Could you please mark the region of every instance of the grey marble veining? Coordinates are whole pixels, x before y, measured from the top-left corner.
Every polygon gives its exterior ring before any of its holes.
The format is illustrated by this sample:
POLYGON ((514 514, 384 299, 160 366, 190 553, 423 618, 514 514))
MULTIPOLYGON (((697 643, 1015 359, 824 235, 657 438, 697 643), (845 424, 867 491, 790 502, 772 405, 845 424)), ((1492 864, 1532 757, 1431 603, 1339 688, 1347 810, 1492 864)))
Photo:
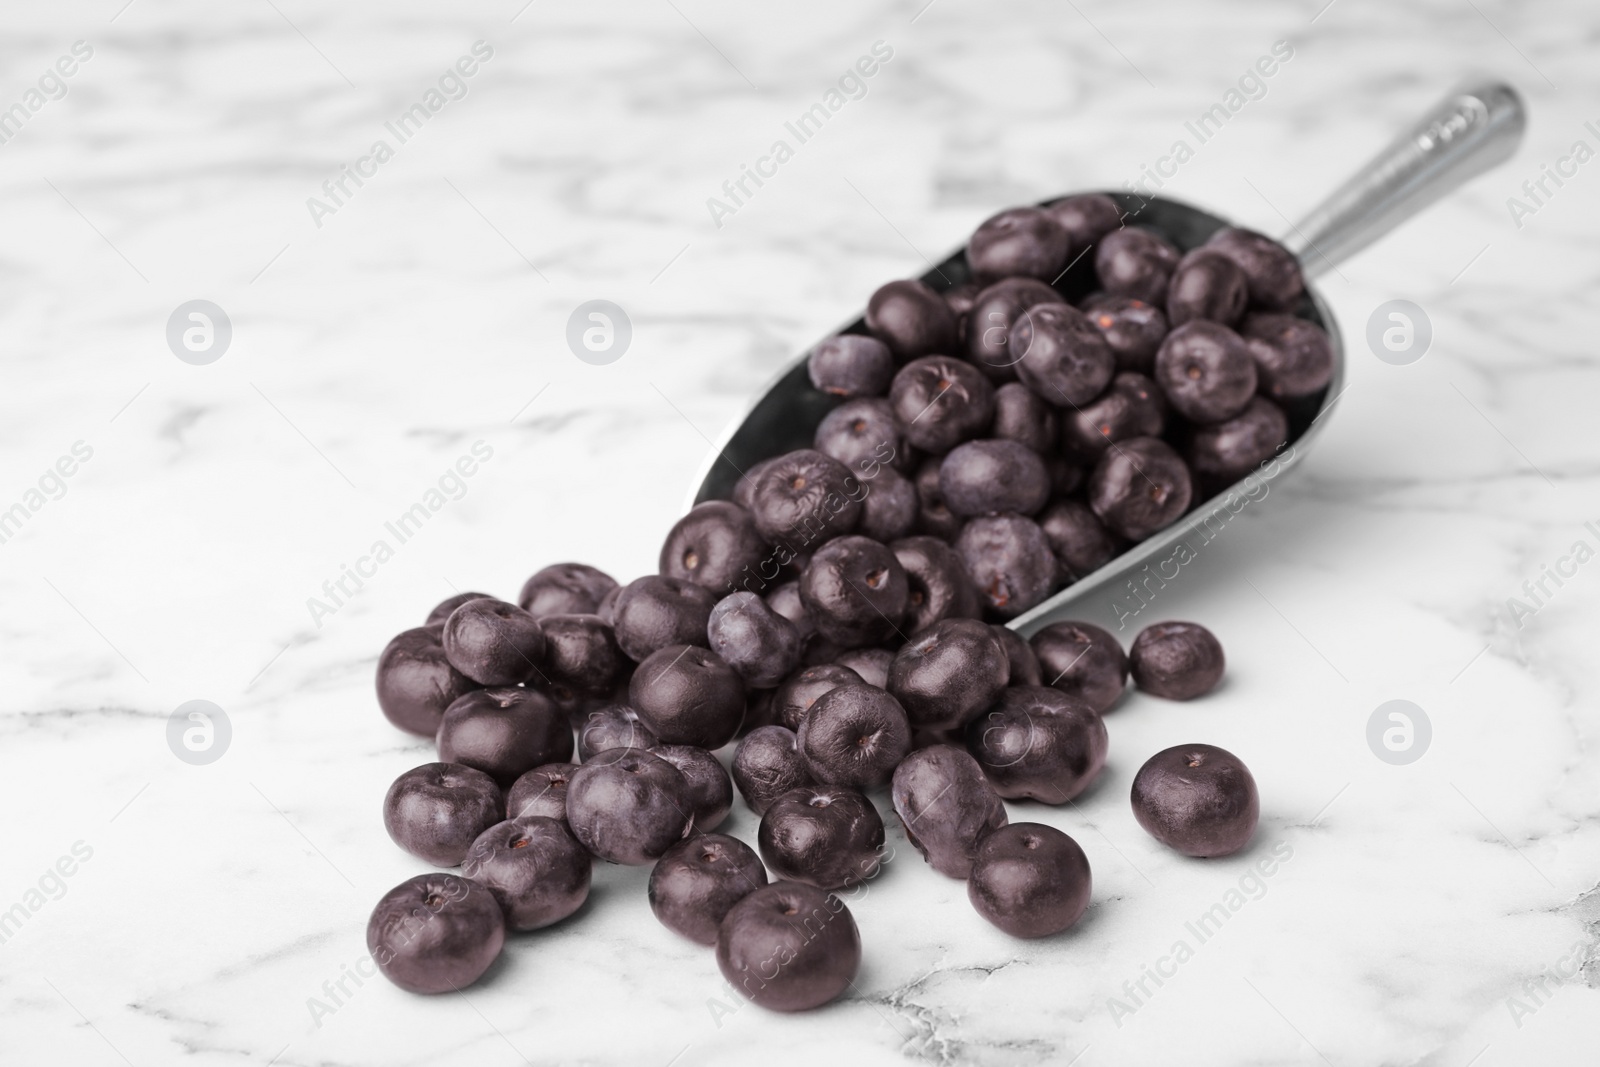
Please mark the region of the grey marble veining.
MULTIPOLYGON (((1583 139, 1597 150, 1596 12, 1578 3, 1019 3, 843 4, 403 2, 366 6, 79 0, 0 14, 0 111, 22 102, 27 116, 0 146, 0 347, 9 386, 0 433, 0 512, 22 502, 28 517, 0 546, 0 810, 7 812, 0 897, 0 1060, 80 1064, 801 1063, 1579 1064, 1592 1060, 1600 967, 1600 779, 1593 768, 1600 693, 1592 636, 1600 562, 1587 562, 1521 619, 1507 605, 1600 522, 1593 437, 1600 161, 1589 160, 1519 221, 1507 203, 1583 139), (514 941, 489 976, 463 995, 419 1000, 360 973, 366 916, 384 890, 421 869, 383 834, 378 804, 389 781, 432 751, 386 726, 370 691, 376 652, 455 588, 510 594, 545 562, 583 558, 625 579, 648 572, 710 439, 784 360, 857 311, 878 283, 921 272, 995 209, 1076 189, 1124 187, 1280 40, 1293 55, 1161 191, 1278 233, 1457 78, 1487 70, 1523 89, 1533 116, 1523 152, 1320 282, 1349 341, 1350 389, 1303 469, 1242 515, 1149 609, 1213 627, 1231 657, 1224 688, 1186 707, 1132 695, 1109 718, 1111 761, 1101 782, 1063 810, 1013 804, 1011 816, 1059 825, 1083 844, 1095 871, 1092 910, 1067 936, 1022 944, 993 929, 890 828, 894 859, 852 902, 867 954, 854 991, 827 1010, 790 1018, 740 1005, 706 952, 659 927, 643 901, 644 870, 597 870, 593 903, 563 926, 514 941), (1250 762, 1264 795, 1260 835, 1245 855, 1201 864, 1168 854, 1137 829, 1126 802, 1133 773, 1149 752, 1193 739, 1224 745, 1250 762), (880 40, 893 58, 719 228, 706 205, 880 40), (494 456, 352 596, 315 619, 308 605, 479 440, 494 456), (1380 363, 1361 340, 1371 311, 1393 297, 1419 303, 1435 327, 1432 351, 1410 367, 1380 363), (597 297, 623 305, 635 328, 627 355, 603 368, 575 360, 563 338, 572 308, 597 297), (164 338, 172 309, 197 297, 217 302, 234 324, 230 350, 206 367, 179 362, 164 338), (234 736, 218 763, 190 767, 166 747, 168 714, 196 697, 224 707, 234 736), (1390 767, 1367 749, 1367 717, 1391 698, 1425 708, 1434 740, 1420 762, 1390 767), (493 54, 404 142, 387 128, 481 40, 493 54), (392 152, 326 213, 307 204, 382 141, 392 152), (80 441, 93 453, 31 507, 27 493, 80 441), (56 88, 39 80, 81 40, 93 51, 56 88)), ((756 821, 741 809, 730 831, 752 838, 756 821)))

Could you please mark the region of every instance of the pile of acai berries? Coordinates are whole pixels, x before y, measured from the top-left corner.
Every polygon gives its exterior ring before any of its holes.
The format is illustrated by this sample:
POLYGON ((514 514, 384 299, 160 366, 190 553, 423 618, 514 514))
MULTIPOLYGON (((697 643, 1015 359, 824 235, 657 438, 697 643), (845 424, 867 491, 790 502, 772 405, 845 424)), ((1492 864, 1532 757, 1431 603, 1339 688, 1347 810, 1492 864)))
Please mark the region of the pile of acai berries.
MULTIPOLYGON (((808 358, 814 387, 843 400, 820 422, 813 445, 747 469, 729 499, 698 504, 666 536, 658 573, 623 585, 583 563, 555 564, 530 577, 515 604, 473 592, 450 598, 387 646, 377 666, 378 702, 395 726, 436 740, 439 760, 401 774, 384 799, 384 823, 398 845, 439 868, 390 890, 371 915, 367 945, 385 976, 416 993, 456 990, 478 979, 500 953, 507 932, 539 929, 571 916, 588 898, 592 860, 652 866, 648 901, 664 926, 714 948, 726 981, 757 1004, 785 1011, 821 1006, 850 986, 862 955, 857 926, 837 891, 871 880, 885 860, 884 792, 911 843, 940 875, 967 880, 969 900, 982 917, 1015 937, 1047 937, 1075 924, 1090 903, 1089 861, 1072 837, 1039 822, 1010 823, 1005 800, 1064 805, 1092 784, 1107 760, 1106 713, 1132 682, 1155 696, 1186 700, 1213 690, 1225 669, 1221 644, 1198 624, 1166 621, 1143 629, 1126 653, 1111 633, 1083 622, 1053 622, 1025 640, 1003 624, 1182 516, 1201 492, 1228 485, 1274 455, 1290 437, 1285 405, 1306 404, 1326 387, 1334 364, 1327 335, 1291 310, 1304 303, 1301 273, 1290 253, 1255 232, 1225 228, 1185 255, 1159 233, 1130 224, 1110 197, 1090 194, 995 215, 975 232, 965 254, 972 281, 940 293, 920 281, 891 281, 872 296, 862 330, 825 340, 808 358), (736 791, 760 820, 756 848, 715 830, 730 812, 736 791), (1053 283, 1086 256, 1099 286, 1074 306, 1053 283), (736 740, 729 771, 716 752, 736 740)), ((1213 745, 1183 744, 1152 755, 1135 777, 1131 800, 1137 823, 1163 843, 1192 857, 1226 856, 1249 843, 1260 811, 1254 780, 1239 758, 1213 745)))

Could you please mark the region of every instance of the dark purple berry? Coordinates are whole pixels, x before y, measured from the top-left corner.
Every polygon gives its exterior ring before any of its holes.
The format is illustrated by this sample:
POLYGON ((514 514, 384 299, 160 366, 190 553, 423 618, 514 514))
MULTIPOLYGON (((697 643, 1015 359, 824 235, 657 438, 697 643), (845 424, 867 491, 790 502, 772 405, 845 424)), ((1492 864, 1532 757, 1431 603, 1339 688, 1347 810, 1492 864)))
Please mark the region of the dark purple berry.
POLYGON ((864 489, 859 479, 842 463, 813 449, 800 449, 763 462, 750 470, 736 489, 736 495, 750 511, 761 534, 769 540, 790 539, 808 543, 851 532, 859 519, 864 489))
POLYGON ((975 584, 984 607, 1001 618, 1012 618, 1043 601, 1053 587, 1057 565, 1042 530, 1030 519, 1016 514, 973 518, 963 528, 954 546, 975 584))
POLYGON ((377 701, 386 718, 395 726, 417 735, 434 737, 447 707, 461 696, 479 687, 477 683, 460 672, 450 664, 442 642, 442 626, 435 625, 407 630, 393 638, 380 655, 376 676, 377 701))
POLYGON ((539 622, 545 637, 545 656, 534 678, 536 682, 562 687, 577 695, 596 697, 610 696, 633 666, 617 643, 613 629, 597 615, 562 615, 548 615, 539 622))
POLYGON ((892 354, 883 342, 873 337, 858 335, 841 335, 826 340, 814 348, 808 360, 808 372, 813 386, 821 391, 846 398, 880 396, 886 392, 894 373, 895 366, 892 354))
POLYGON ((618 588, 618 583, 607 574, 589 565, 578 563, 562 563, 546 567, 529 578, 522 588, 518 602, 523 609, 536 618, 554 614, 596 614, 603 599, 618 588))
POLYGON ((836 687, 815 701, 801 723, 798 733, 799 750, 814 780, 827 785, 865 789, 887 784, 897 763, 910 751, 911 730, 904 710, 894 696, 874 686, 859 684, 836 687))
POLYGON ((1169 748, 1151 757, 1136 774, 1130 795, 1137 822, 1158 841, 1186 855, 1205 858, 1225 856, 1237 852, 1250 842, 1258 822, 1260 806, 1256 784, 1247 767, 1232 753, 1211 745, 1195 744, 1169 748))
POLYGON ((958 553, 946 542, 932 536, 917 536, 896 541, 889 546, 907 574, 908 594, 904 633, 914 635, 944 618, 976 618, 981 614, 978 592, 958 553))
POLYGON ((1088 502, 1095 514, 1110 531, 1131 541, 1139 541, 1169 525, 1188 510, 1193 491, 1191 476, 1182 459, 1162 440, 1152 437, 1136 437, 1117 443, 1106 451, 1091 474, 1088 490, 1088 502))
POLYGON ((867 684, 882 689, 886 689, 889 670, 896 653, 880 648, 862 648, 845 651, 832 662, 853 671, 867 684))
POLYGON ((844 647, 857 647, 879 643, 894 635, 906 607, 908 588, 905 572, 892 551, 883 544, 861 536, 844 536, 828 542, 815 553, 801 578, 800 594, 820 634, 844 647))
POLYGON ((1326 387, 1332 376, 1334 361, 1332 345, 1327 333, 1314 323, 1287 314, 1251 313, 1246 316, 1240 328, 1240 333, 1256 364, 1259 390, 1279 401, 1311 396, 1326 387))
POLYGON ((798 749, 798 738, 794 731, 780 725, 771 725, 755 729, 740 742, 733 759, 732 778, 746 804, 759 816, 780 796, 794 789, 814 784, 804 758, 798 749))
POLYGON ((1044 282, 1031 278, 1013 277, 994 283, 977 294, 968 318, 964 349, 968 360, 995 382, 1015 381, 1015 366, 1027 351, 1013 343, 1014 332, 1020 318, 1031 308, 1041 305, 1065 303, 1064 298, 1044 282))
POLYGON ((1147 230, 1124 228, 1107 234, 1098 243, 1095 255, 1096 272, 1102 288, 1111 295, 1131 297, 1159 307, 1166 305, 1169 280, 1182 255, 1171 243, 1147 230))
POLYGON ((1230 329, 1215 322, 1196 320, 1175 328, 1164 341, 1157 355, 1154 376, 1172 407, 1190 421, 1202 424, 1219 422, 1237 415, 1245 408, 1256 391, 1257 381, 1256 363, 1244 341, 1230 329))
POLYGON ((473 983, 494 963, 504 945, 505 929, 502 909, 488 890, 477 883, 451 874, 431 873, 410 878, 385 894, 372 912, 367 928, 366 945, 378 969, 395 985, 409 992, 427 994, 457 991, 473 983))
POLYGON ((1203 485, 1216 489, 1236 482, 1277 454, 1288 441, 1288 421, 1282 409, 1268 399, 1258 396, 1238 415, 1223 422, 1197 428, 1191 438, 1188 455, 1190 467, 1203 485))
POLYGON ((860 684, 864 680, 851 669, 831 663, 806 667, 790 676, 777 689, 774 698, 775 719, 791 731, 798 731, 800 724, 815 701, 832 689, 843 685, 860 684))
POLYGON ((577 751, 580 759, 586 762, 600 752, 621 748, 649 749, 659 744, 660 740, 640 719, 637 710, 625 704, 608 704, 589 711, 578 730, 577 751))
POLYGON ((509 819, 537 816, 542 816, 555 819, 565 825, 566 821, 566 790, 578 765, 571 763, 554 763, 532 769, 518 778, 506 795, 506 814, 509 819))
POLYGON ((394 843, 414 855, 442 868, 459 865, 479 833, 505 818, 504 797, 493 779, 482 771, 458 764, 435 762, 416 767, 398 776, 384 797, 383 814, 385 826, 394 843))
POLYGON ((467 765, 489 774, 503 788, 509 788, 523 773, 541 765, 569 761, 574 751, 573 733, 564 713, 542 694, 527 688, 502 687, 479 690, 462 696, 446 710, 436 738, 439 758, 443 763, 467 765))
POLYGON ((528 816, 507 820, 485 830, 473 844, 462 864, 462 873, 487 888, 502 909, 508 929, 526 931, 547 927, 573 914, 587 899, 591 883, 592 861, 589 853, 570 833, 565 822, 542 816, 528 816))
POLYGON ((1121 372, 1116 375, 1108 389, 1092 402, 1074 410, 1062 411, 1062 451, 1082 464, 1092 466, 1112 444, 1135 437, 1145 436, 1160 437, 1164 431, 1166 404, 1156 383, 1145 375, 1133 372, 1121 372))
POLYGON ((991 624, 991 630, 999 641, 1007 657, 1009 669, 1007 686, 1041 686, 1041 667, 1031 645, 1019 634, 1005 625, 991 624))
POLYGON ((1061 805, 1079 796, 1096 778, 1105 765, 1108 743, 1104 720, 1088 705, 1049 687, 1014 687, 1007 690, 989 712, 972 721, 966 731, 967 747, 1001 797, 1008 799, 1034 799, 1050 805, 1061 805))
POLYGON ((545 639, 537 619, 517 606, 495 599, 480 599, 467 602, 452 612, 444 627, 442 639, 447 658, 458 671, 484 686, 514 686, 532 676, 545 651, 545 639))
POLYGON ((1138 299, 1098 293, 1083 301, 1082 309, 1094 325, 1100 329, 1113 353, 1119 370, 1149 374, 1153 367, 1156 354, 1169 329, 1167 318, 1162 309, 1138 299))
POLYGON ((747 572, 755 571, 769 553, 769 544, 746 509, 727 501, 707 501, 697 505, 674 525, 663 545, 659 560, 660 575, 704 586, 719 596, 737 585, 747 572))
POLYGON ((870 539, 886 543, 906 536, 915 528, 920 516, 920 497, 914 484, 891 467, 879 467, 875 476, 867 484, 868 492, 862 503, 862 513, 857 532, 870 539))
POLYGON ((1049 454, 1056 446, 1058 431, 1056 410, 1020 382, 1009 382, 998 387, 995 396, 995 417, 989 432, 992 437, 1014 441, 1038 453, 1049 454))
POLYGON ((1225 668, 1224 654, 1219 640, 1207 629, 1195 623, 1173 621, 1154 624, 1141 631, 1132 644, 1129 656, 1131 677, 1138 688, 1155 696, 1176 700, 1189 700, 1209 692, 1220 682, 1225 668))
POLYGON ((1085 913, 1091 897, 1091 872, 1085 853, 1071 837, 1046 824, 1017 822, 994 832, 981 843, 968 883, 968 897, 980 915, 1006 933, 1023 938, 1047 937, 1071 927, 1085 913))
POLYGON ((1089 507, 1077 500, 1059 500, 1048 507, 1037 519, 1058 564, 1058 578, 1065 583, 1079 580, 1116 557, 1121 548, 1121 541, 1105 527, 1089 507))
POLYGON ((726 981, 759 1006, 776 1011, 803 1011, 826 1004, 848 989, 860 966, 861 946, 855 922, 844 902, 834 895, 794 882, 778 882, 754 891, 734 905, 722 922, 717 939, 717 963, 726 981))
POLYGON ((982 282, 1017 276, 1026 276, 1049 282, 1055 279, 1067 265, 1072 239, 1065 227, 1052 214, 1035 207, 1016 207, 1001 212, 984 221, 971 236, 965 255, 973 274, 982 282))
POLYGON ((1216 249, 1202 247, 1187 253, 1179 263, 1169 282, 1166 310, 1169 322, 1174 327, 1196 320, 1208 320, 1232 327, 1244 313, 1248 298, 1247 279, 1242 269, 1230 258, 1216 249))
POLYGON ((1103 713, 1112 707, 1125 689, 1128 672, 1127 658, 1116 638, 1100 627, 1085 622, 1065 621, 1045 626, 1033 635, 1030 642, 1040 663, 1042 683, 1087 704, 1098 713, 1103 713))
POLYGON ((799 666, 801 647, 798 629, 753 592, 736 592, 719 601, 711 613, 708 625, 708 635, 712 649, 737 673, 747 686, 758 688, 773 688, 799 666))
POLYGON ((441 625, 446 622, 450 614, 459 606, 472 600, 483 599, 497 599, 486 594, 474 592, 467 592, 454 595, 442 601, 431 610, 426 619, 425 626, 441 625))
POLYGON ((994 702, 1009 683, 1009 656, 988 624, 975 619, 944 619, 921 631, 899 650, 891 667, 888 687, 915 728, 953 730, 966 724, 994 702))
POLYGON ((647 576, 635 580, 624 587, 616 602, 613 627, 615 637, 622 651, 636 662, 642 662, 660 648, 675 645, 709 645, 706 629, 711 611, 719 598, 718 593, 693 582, 664 576, 647 576))
POLYGON ((1021 357, 1015 368, 1018 378, 1045 401, 1060 408, 1071 408, 1089 402, 1105 388, 1115 373, 1116 361, 1101 331, 1079 310, 1063 303, 1038 305, 1020 316, 1013 330, 1012 341, 1021 357))
POLYGON ((759 851, 768 868, 780 878, 803 882, 824 889, 836 889, 866 881, 878 872, 885 838, 882 820, 871 801, 857 790, 846 787, 806 786, 791 791, 774 800, 762 817, 758 832, 759 851))
POLYGON ((1079 194, 1051 202, 1044 209, 1057 219, 1067 231, 1072 241, 1072 255, 1076 256, 1108 234, 1122 226, 1122 212, 1116 201, 1103 194, 1079 194))
POLYGON ((954 351, 956 336, 956 316, 942 297, 920 281, 900 280, 887 283, 874 292, 869 301, 865 316, 866 325, 873 335, 885 344, 898 361, 902 362, 926 356, 948 354, 954 351))
POLYGON ((715 755, 706 749, 688 745, 659 745, 648 751, 678 768, 688 782, 688 795, 696 831, 709 832, 721 824, 731 811, 733 796, 733 784, 727 771, 715 755))
POLYGON ((719 834, 698 834, 675 844, 656 862, 648 881, 648 897, 653 913, 669 929, 700 944, 715 945, 721 923, 731 909, 747 895, 768 884, 767 873, 755 851, 739 839, 719 834))
POLYGON ((978 369, 954 357, 939 355, 916 359, 900 369, 891 386, 889 399, 906 441, 912 446, 934 454, 942 454, 961 442, 975 437, 985 431, 993 419, 994 387, 978 369))
POLYGON ((1238 228, 1224 228, 1215 232, 1204 247, 1221 253, 1234 261, 1243 271, 1247 280, 1250 302, 1272 310, 1287 310, 1298 301, 1304 289, 1304 281, 1298 261, 1280 244, 1258 233, 1238 228))
POLYGON ((880 396, 847 401, 826 414, 818 425, 814 438, 815 449, 865 478, 865 472, 902 459, 907 452, 890 402, 880 396))
POLYGON ((715 749, 733 739, 745 714, 745 686, 737 673, 714 652, 697 646, 677 645, 660 649, 641 663, 630 682, 629 701, 644 724, 665 744, 694 746, 715 749))
POLYGON ((1037 512, 1048 500, 1051 488, 1049 474, 1039 454, 1021 443, 1003 439, 983 439, 960 444, 945 456, 940 469, 940 490, 947 507, 955 514, 968 517, 1009 512, 1027 515, 1037 512))
POLYGON ((916 530, 919 534, 950 542, 958 535, 963 524, 962 519, 949 510, 940 490, 940 474, 941 460, 937 457, 926 460, 916 471, 913 483, 918 495, 919 511, 916 530))
POLYGON ((911 843, 934 869, 952 878, 963 879, 969 876, 978 846, 987 834, 1007 824, 1006 808, 969 752, 950 744, 937 744, 919 749, 906 757, 894 772, 891 792, 893 805, 911 843))
POLYGON ((615 749, 600 753, 579 767, 568 787, 567 820, 574 835, 591 853, 609 862, 633 865, 649 864, 692 831, 693 822, 688 780, 673 764, 639 749, 615 749))

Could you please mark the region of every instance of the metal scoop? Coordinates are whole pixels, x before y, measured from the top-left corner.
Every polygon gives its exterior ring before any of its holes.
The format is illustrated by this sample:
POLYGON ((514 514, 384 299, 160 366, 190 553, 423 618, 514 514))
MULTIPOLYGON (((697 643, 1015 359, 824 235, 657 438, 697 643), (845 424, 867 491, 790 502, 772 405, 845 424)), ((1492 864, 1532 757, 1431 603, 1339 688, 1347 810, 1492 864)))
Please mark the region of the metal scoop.
MULTIPOLYGON (((1281 242, 1298 257, 1308 281, 1356 253, 1461 184, 1514 155, 1527 121, 1521 98, 1509 84, 1473 82, 1450 93, 1294 226, 1281 242)), ((1345 353, 1339 329, 1322 297, 1310 285, 1298 314, 1320 325, 1329 334, 1334 354, 1334 375, 1321 395, 1289 409, 1290 443, 1262 467, 1226 490, 1198 504, 1183 517, 1008 623, 1024 637, 1064 617, 1094 614, 1116 629, 1124 628, 1156 584, 1175 577, 1186 556, 1217 535, 1248 504, 1265 496, 1271 482, 1299 463, 1344 389, 1345 353), (1085 603, 1092 594, 1102 594, 1103 603, 1085 603)), ((814 389, 807 373, 807 353, 786 366, 722 437, 699 473, 687 504, 730 497, 737 479, 758 461, 811 445, 819 422, 841 399, 814 389)), ((1177 201, 1108 191, 1130 222, 1155 228, 1184 252, 1201 244, 1228 221, 1177 201)), ((971 279, 962 249, 958 249, 920 280, 941 293, 971 279)), ((1070 300, 1085 294, 1093 281, 1092 266, 1084 261, 1057 283, 1070 300)), ((835 333, 865 331, 860 317, 835 333)))

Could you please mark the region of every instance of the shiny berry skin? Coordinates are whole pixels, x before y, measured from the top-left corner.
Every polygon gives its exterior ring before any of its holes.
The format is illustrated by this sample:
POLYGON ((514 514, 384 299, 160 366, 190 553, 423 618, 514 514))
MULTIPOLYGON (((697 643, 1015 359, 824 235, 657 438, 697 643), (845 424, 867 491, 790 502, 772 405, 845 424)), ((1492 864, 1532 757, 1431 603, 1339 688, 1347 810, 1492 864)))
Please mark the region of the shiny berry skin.
POLYGON ((768 725, 753 730, 738 744, 733 761, 732 778, 745 802, 758 816, 763 814, 775 799, 792 790, 813 784, 805 758, 800 752, 796 733, 783 725, 768 725))
POLYGON ((908 585, 908 602, 902 632, 913 635, 945 618, 976 618, 981 614, 978 592, 959 555, 950 545, 938 538, 924 535, 907 538, 892 543, 890 547, 906 572, 908 585))
POLYGON ((904 710, 891 694, 872 685, 841 685, 818 698, 801 722, 797 744, 813 779, 821 784, 866 789, 886 784, 901 759, 910 751, 911 729, 904 710))
POLYGON ((859 478, 849 467, 814 449, 799 449, 765 461, 750 469, 735 488, 735 499, 749 510, 760 533, 770 541, 814 541, 852 532, 859 520, 864 489, 859 478))
POLYGON ((659 559, 660 575, 698 584, 720 597, 759 567, 770 551, 767 539, 761 534, 749 512, 732 502, 712 500, 699 503, 675 524, 663 544, 659 559))
POLYGON ((1172 747, 1154 755, 1142 766, 1134 780, 1131 797, 1134 814, 1140 825, 1160 842, 1188 856, 1207 858, 1229 855, 1245 847, 1252 838, 1259 818, 1260 804, 1255 781, 1244 763, 1229 751, 1202 743, 1172 747))
POLYGON ((718 929, 717 963, 727 983, 761 1007, 777 1011, 799 1011, 819 1007, 840 995, 849 987, 860 967, 861 947, 858 929, 846 905, 835 895, 791 881, 774 883, 753 891, 732 907, 718 929))
POLYGON ((508 819, 536 816, 553 818, 565 825, 566 817, 566 789, 578 765, 571 763, 554 763, 534 768, 518 778, 506 795, 506 813, 508 819))
POLYGON ((1082 309, 1094 325, 1101 330, 1116 359, 1118 370, 1149 374, 1153 368, 1156 354, 1169 329, 1167 318, 1161 308, 1131 297, 1121 297, 1097 292, 1083 302, 1082 309))
POLYGON ((618 748, 632 748, 649 749, 660 743, 660 739, 642 722, 636 710, 629 705, 615 703, 604 705, 589 711, 578 727, 577 748, 579 759, 586 763, 597 753, 618 748))
POLYGON ((711 611, 719 598, 719 594, 694 582, 663 576, 647 576, 635 580, 623 588, 615 603, 613 629, 617 641, 623 652, 636 662, 642 662, 658 649, 672 645, 709 645, 706 629, 711 611))
POLYGON ((617 864, 644 865, 657 860, 671 845, 689 835, 694 827, 688 780, 673 764, 638 749, 616 749, 603 752, 579 767, 568 786, 567 820, 574 836, 597 857, 617 864))
POLYGON ((769 869, 779 878, 803 882, 824 889, 836 889, 866 881, 878 872, 885 838, 882 820, 871 801, 861 793, 848 787, 807 786, 790 791, 775 800, 763 815, 757 834, 761 856, 769 869))
POLYGON ((519 595, 518 604, 537 619, 554 614, 592 614, 597 612, 602 601, 618 589, 618 583, 603 571, 583 563, 560 563, 543 568, 526 581, 519 595))
POLYGON ((390 786, 383 803, 384 825, 392 840, 404 850, 439 867, 458 866, 480 833, 505 818, 504 797, 492 777, 474 768, 456 764, 435 762, 416 767, 400 775, 390 786))
POLYGON ((968 884, 969 899, 980 915, 1003 931, 1016 937, 1036 938, 1054 935, 1074 925, 1088 908, 1093 882, 1087 857, 1072 838, 1047 824, 1015 823, 991 833, 980 845, 968 884))
POLYGON ((1072 255, 1076 256, 1108 234, 1122 226, 1123 220, 1122 211, 1115 200, 1103 194, 1077 194, 1047 204, 1044 209, 1059 221, 1067 231, 1072 241, 1072 255))
POLYGON ((684 937, 705 945, 715 945, 722 921, 737 902, 768 883, 767 873, 755 851, 739 839, 719 834, 697 834, 673 845, 654 865, 646 888, 651 909, 662 924, 684 937))
POLYGON ((1195 623, 1172 621, 1153 624, 1140 632, 1133 642, 1129 655, 1131 675, 1137 688, 1155 696, 1176 700, 1189 700, 1210 692, 1221 681, 1225 668, 1225 657, 1219 641, 1209 630, 1195 623))
POLYGON ((1037 519, 1058 564, 1058 580, 1068 583, 1082 578, 1115 558, 1121 549, 1122 540, 1110 532, 1088 506, 1077 500, 1067 499, 1052 503, 1037 519))
POLYGON ((1008 818, 1003 801, 985 777, 979 765, 965 749, 947 744, 937 744, 919 749, 906 757, 894 771, 891 794, 893 805, 910 842, 934 869, 952 878, 964 879, 969 876, 978 846, 987 834, 1007 824, 1008 818))
POLYGON ((1015 366, 1027 351, 1012 342, 1018 322, 1032 308, 1040 305, 1065 303, 1064 298, 1043 281, 1024 277, 1012 277, 996 282, 976 294, 968 319, 964 346, 967 359, 994 382, 1013 382, 1016 378, 1015 366))
POLYGON ((441 625, 446 622, 450 614, 459 606, 472 600, 483 599, 497 599, 487 594, 475 592, 468 592, 454 595, 440 602, 429 613, 425 621, 425 626, 441 625))
POLYGON ((1333 345, 1326 332, 1314 323, 1290 315, 1270 313, 1252 313, 1246 315, 1239 332, 1256 363, 1259 390, 1264 394, 1280 401, 1312 396, 1326 387, 1331 378, 1334 365, 1333 345))
POLYGON ((875 291, 869 300, 865 315, 865 321, 869 331, 886 345, 897 360, 902 362, 930 355, 952 353, 956 342, 957 328, 956 316, 942 297, 920 281, 896 280, 885 284, 875 291))
POLYGON ((966 733, 967 746, 1000 796, 1009 799, 1031 799, 1053 805, 1063 804, 1077 797, 1093 783, 1105 765, 1108 743, 1104 721, 1089 706, 1048 687, 1014 687, 1007 690, 991 709, 971 722, 966 733))
POLYGON ((1072 236, 1054 215, 1035 207, 1016 207, 1001 212, 984 221, 973 234, 966 250, 966 259, 975 277, 983 282, 1019 276, 1033 277, 1047 283, 1054 280, 1066 266, 1072 247, 1072 236))
POLYGON ((1194 320, 1176 328, 1166 338, 1157 354, 1153 376, 1173 409, 1192 422, 1202 424, 1220 422, 1241 413, 1255 393, 1258 384, 1256 363, 1244 341, 1228 327, 1208 320, 1194 320))
POLYGON ((501 907, 509 930, 528 931, 551 925, 575 913, 587 899, 591 881, 592 861, 589 852, 570 834, 565 821, 542 816, 525 816, 504 821, 484 831, 475 842, 462 863, 462 874, 487 888, 501 907))
POLYGON ((1010 660, 990 625, 976 619, 948 619, 935 623, 902 646, 891 665, 888 689, 899 701, 914 728, 929 730, 951 730, 965 725, 994 702, 1010 682, 1010 660))
POLYGON ((1100 714, 1113 706, 1124 691, 1128 675, 1128 660, 1116 638, 1103 628, 1085 622, 1062 621, 1040 628, 1030 640, 1040 665, 1043 684, 1084 702, 1100 714))
POLYGON ((1282 409, 1264 397, 1253 397, 1243 412, 1223 422, 1196 428, 1191 438, 1188 453, 1189 465, 1200 485, 1216 490, 1232 484, 1259 468, 1278 453, 1288 441, 1288 421, 1282 409))
POLYGON ((1104 453, 1089 478, 1088 505, 1109 531, 1130 541, 1140 541, 1174 522, 1188 510, 1193 497, 1193 479, 1183 459, 1166 442, 1154 437, 1134 437, 1118 443, 1104 453))
POLYGON ((465 695, 453 703, 443 716, 436 741, 440 761, 470 766, 489 774, 503 788, 509 788, 523 773, 541 765, 569 761, 574 751, 573 732, 564 713, 543 695, 532 689, 507 687, 479 690, 465 695))
POLYGON ((744 683, 732 668, 711 650, 691 645, 676 645, 660 649, 641 663, 630 681, 629 703, 638 713, 641 721, 663 743, 715 749, 733 739, 743 719, 746 705, 744 683))
POLYGON ((442 624, 406 630, 392 639, 379 657, 376 679, 377 701, 386 718, 396 727, 421 736, 434 737, 446 709, 459 697, 478 688, 478 683, 467 677, 450 664, 441 639, 442 624))
POLYGON ((387 892, 374 909, 367 925, 366 945, 379 970, 394 984, 412 993, 433 994, 457 991, 475 982, 497 958, 504 944, 505 928, 502 909, 488 890, 474 881, 444 873, 429 873, 411 878, 387 892))

